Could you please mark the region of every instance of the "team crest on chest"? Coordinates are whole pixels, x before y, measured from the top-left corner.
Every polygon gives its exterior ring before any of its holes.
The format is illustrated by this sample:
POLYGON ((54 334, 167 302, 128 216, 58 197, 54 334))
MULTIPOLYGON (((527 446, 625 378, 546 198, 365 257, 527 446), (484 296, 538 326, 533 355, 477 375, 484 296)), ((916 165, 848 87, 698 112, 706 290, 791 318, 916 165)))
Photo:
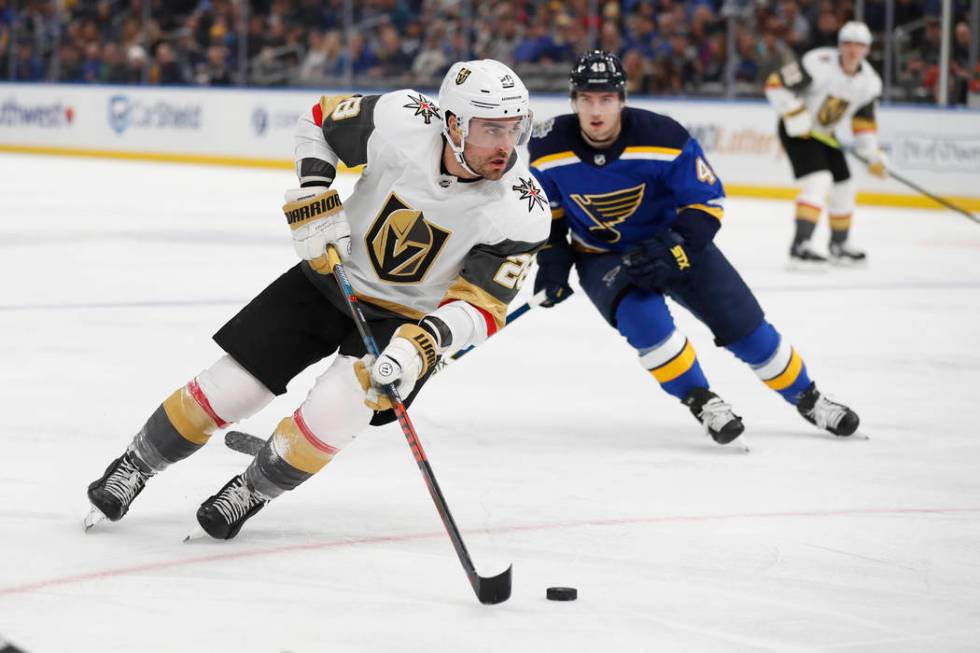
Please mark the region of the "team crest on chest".
POLYGON ((821 104, 817 114, 817 120, 823 126, 828 127, 836 123, 842 118, 850 104, 848 100, 830 95, 828 95, 821 104))
POLYGON ((433 117, 441 119, 437 105, 431 100, 421 94, 413 95, 408 93, 408 97, 412 101, 402 107, 415 110, 414 116, 421 116, 424 120, 426 124, 430 124, 433 117))
POLYGON ((420 210, 416 210, 407 205, 394 193, 390 193, 383 208, 378 214, 365 237, 366 247, 370 261, 379 279, 387 282, 408 284, 421 282, 442 250, 451 233, 427 221, 420 210))
POLYGON ((645 183, 634 187, 601 194, 572 194, 571 198, 578 206, 596 225, 589 228, 591 234, 597 239, 607 243, 614 243, 620 241, 621 235, 616 226, 625 221, 634 214, 642 202, 645 189, 645 183))
POLYGON ((520 200, 528 200, 528 211, 532 212, 535 207, 544 209, 545 201, 544 196, 540 188, 534 182, 532 176, 525 179, 519 177, 520 185, 512 185, 512 189, 520 194, 520 200))

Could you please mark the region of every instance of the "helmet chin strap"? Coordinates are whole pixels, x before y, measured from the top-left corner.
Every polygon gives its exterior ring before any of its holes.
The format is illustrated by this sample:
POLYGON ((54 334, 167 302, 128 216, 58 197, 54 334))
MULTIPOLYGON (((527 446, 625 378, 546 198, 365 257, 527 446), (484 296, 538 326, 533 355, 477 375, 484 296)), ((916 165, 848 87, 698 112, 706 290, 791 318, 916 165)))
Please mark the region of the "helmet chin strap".
POLYGON ((459 117, 455 116, 457 119, 457 125, 460 132, 460 146, 456 145, 450 133, 449 134, 448 124, 444 131, 447 141, 454 155, 456 162, 468 173, 478 178, 483 177, 471 168, 464 159, 465 139, 465 132, 459 124, 459 117))
POLYGON ((471 168, 470 167, 465 160, 462 148, 458 150, 454 147, 453 148, 454 156, 456 160, 461 166, 464 170, 473 175, 477 177, 483 177, 471 168))
POLYGON ((461 137, 461 146, 456 146, 450 135, 446 139, 453 153, 456 162, 468 173, 478 178, 482 176, 471 168, 464 159, 465 137, 461 137))

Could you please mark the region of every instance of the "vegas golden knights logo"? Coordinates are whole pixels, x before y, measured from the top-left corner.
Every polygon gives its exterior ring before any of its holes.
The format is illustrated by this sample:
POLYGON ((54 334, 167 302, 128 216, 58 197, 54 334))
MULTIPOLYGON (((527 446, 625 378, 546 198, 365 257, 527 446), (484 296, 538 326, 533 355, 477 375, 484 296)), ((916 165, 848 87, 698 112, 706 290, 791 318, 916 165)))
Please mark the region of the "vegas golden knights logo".
POLYGON ((440 253, 451 233, 425 220, 421 211, 413 209, 407 205, 394 193, 390 193, 384 206, 375 219, 365 238, 368 254, 375 272, 382 281, 410 284, 422 281, 432 264, 440 253))
POLYGON ((455 79, 456 84, 460 85, 464 83, 471 73, 470 69, 463 67, 458 73, 455 79))
POLYGON ((588 229, 595 239, 608 243, 614 243, 620 240, 621 234, 615 227, 626 220, 635 213, 642 201, 645 189, 645 183, 638 186, 603 194, 590 194, 586 195, 572 194, 571 198, 589 217, 596 224, 588 229))
POLYGON ((817 115, 818 122, 823 126, 830 126, 838 122, 845 112, 849 105, 849 101, 832 96, 828 96, 821 105, 817 115))

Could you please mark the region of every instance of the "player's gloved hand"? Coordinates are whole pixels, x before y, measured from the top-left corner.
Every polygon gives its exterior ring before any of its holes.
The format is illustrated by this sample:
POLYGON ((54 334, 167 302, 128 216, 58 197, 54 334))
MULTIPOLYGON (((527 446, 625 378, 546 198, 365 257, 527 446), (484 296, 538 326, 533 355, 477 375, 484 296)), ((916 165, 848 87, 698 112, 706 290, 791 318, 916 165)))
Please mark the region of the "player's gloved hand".
POLYGON ((633 284, 643 289, 651 291, 660 291, 687 278, 691 272, 692 262, 691 253, 685 246, 683 238, 673 230, 660 231, 653 239, 643 241, 628 251, 623 258, 623 264, 633 284))
POLYGON ((316 271, 327 274, 331 269, 325 254, 328 245, 334 245, 342 259, 351 253, 350 227, 337 191, 319 187, 291 189, 286 191, 283 211, 291 228, 295 251, 300 258, 309 262, 316 271))
POLYGON ((870 173, 880 178, 887 178, 888 174, 888 159, 884 152, 876 148, 866 150, 859 150, 857 153, 867 161, 867 168, 870 173))
POLYGON ((571 248, 566 244, 559 243, 546 245, 537 255, 538 270, 535 277, 534 286, 534 295, 544 291, 547 298, 539 304, 543 307, 548 308, 563 301, 574 293, 568 282, 569 275, 573 262, 573 254, 571 248))
POLYGON ((807 110, 803 107, 793 112, 789 112, 783 115, 783 122, 787 133, 790 137, 803 138, 808 138, 813 126, 812 118, 807 110))
POLYGON ((435 339, 429 331, 415 324, 403 324, 398 330, 376 360, 372 361, 369 355, 355 362, 355 372, 362 387, 366 391, 365 404, 376 411, 391 409, 391 403, 381 386, 393 384, 403 400, 410 395, 418 379, 424 376, 437 360, 437 347, 435 339))

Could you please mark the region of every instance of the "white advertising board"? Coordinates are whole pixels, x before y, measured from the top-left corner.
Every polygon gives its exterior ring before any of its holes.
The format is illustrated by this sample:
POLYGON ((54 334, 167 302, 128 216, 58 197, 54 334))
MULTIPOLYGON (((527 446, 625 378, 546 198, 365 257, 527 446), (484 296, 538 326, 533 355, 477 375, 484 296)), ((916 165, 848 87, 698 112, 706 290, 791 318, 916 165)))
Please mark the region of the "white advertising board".
MULTIPOLYGON (((292 134, 296 119, 317 101, 320 94, 340 91, 97 86, 0 83, 0 151, 42 152, 286 167, 292 166, 292 134)), ((678 120, 697 138, 732 195, 791 196, 793 182, 788 164, 775 133, 776 116, 764 101, 702 101, 644 98, 630 100, 632 105, 664 113, 678 120)), ((881 140, 895 168, 934 192, 980 203, 980 110, 883 107, 879 116, 881 140)), ((899 203, 913 192, 894 181, 869 177, 858 163, 851 167, 863 195, 890 196, 899 203)), ((542 119, 569 111, 568 99, 552 95, 532 98, 536 117, 542 119)), ((845 142, 850 135, 845 132, 838 135, 845 142)))

